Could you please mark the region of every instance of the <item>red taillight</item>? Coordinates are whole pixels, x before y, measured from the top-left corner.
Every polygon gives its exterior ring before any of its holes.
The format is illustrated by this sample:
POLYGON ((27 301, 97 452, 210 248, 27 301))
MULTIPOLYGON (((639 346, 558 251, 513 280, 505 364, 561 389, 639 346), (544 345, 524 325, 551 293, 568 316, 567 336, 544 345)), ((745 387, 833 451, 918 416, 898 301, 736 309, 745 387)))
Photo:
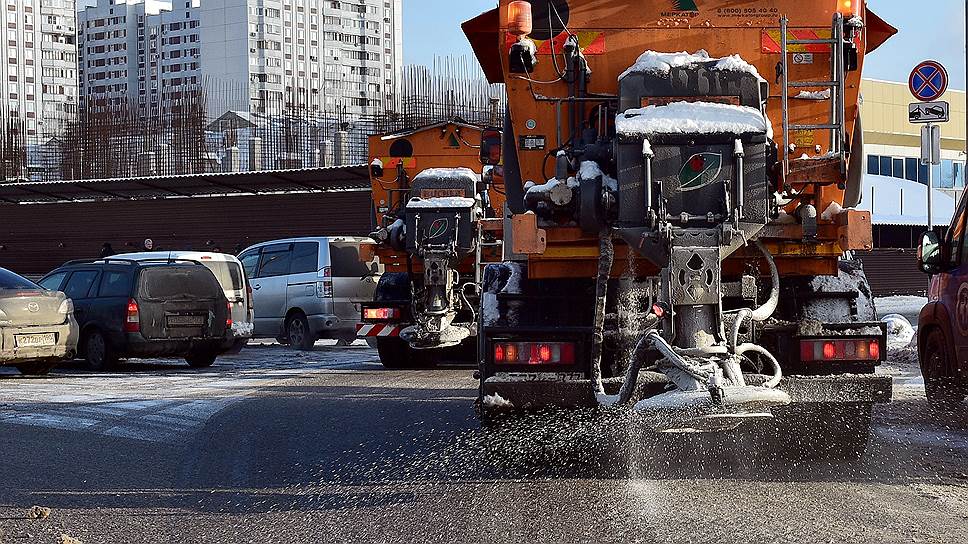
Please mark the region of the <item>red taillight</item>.
POLYGON ((832 339, 800 340, 800 361, 805 362, 838 361, 880 361, 882 348, 881 340, 868 338, 846 338, 842 339, 832 339))
POLYGON ((575 364, 575 344, 562 342, 543 343, 527 342, 502 342, 494 344, 494 363, 530 365, 551 364, 575 364))
POLYGON ((400 310, 397 308, 365 308, 363 311, 363 318, 366 320, 386 320, 395 319, 400 316, 400 310))
POLYGON ((836 345, 832 342, 825 342, 823 346, 823 355, 824 359, 831 360, 836 358, 836 345))
POLYGON ((138 303, 133 299, 129 299, 127 306, 125 323, 123 328, 125 332, 140 332, 140 317, 138 303))
POLYGON ((227 306, 227 311, 226 324, 226 328, 229 329, 231 328, 233 324, 232 313, 232 303, 228 301, 227 306))
POLYGON ((880 359, 880 345, 878 341, 871 341, 868 346, 868 352, 871 359, 880 359))
POLYGON ((539 351, 539 360, 543 363, 547 363, 552 361, 552 351, 550 345, 542 345, 538 347, 539 351))
POLYGON ((316 295, 320 298, 330 298, 334 296, 333 282, 332 277, 332 271, 331 267, 324 267, 318 276, 320 279, 316 285, 316 295))

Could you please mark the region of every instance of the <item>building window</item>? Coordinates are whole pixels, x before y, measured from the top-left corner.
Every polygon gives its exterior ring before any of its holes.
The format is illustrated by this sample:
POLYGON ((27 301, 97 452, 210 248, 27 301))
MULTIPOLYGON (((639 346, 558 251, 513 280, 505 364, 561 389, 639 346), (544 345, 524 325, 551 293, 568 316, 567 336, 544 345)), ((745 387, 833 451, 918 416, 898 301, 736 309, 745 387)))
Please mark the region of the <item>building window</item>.
POLYGON ((882 156, 879 158, 880 162, 880 175, 889 177, 892 176, 892 161, 891 157, 886 157, 882 156))
POLYGON ((916 158, 904 158, 905 166, 905 179, 916 182, 920 181, 919 180, 919 170, 918 165, 920 161, 916 158))
POLYGON ((904 160, 899 158, 893 158, 893 177, 903 179, 904 177, 904 160))
POLYGON ((867 171, 868 174, 879 175, 880 171, 879 166, 879 157, 875 155, 868 155, 867 162, 868 162, 867 171))

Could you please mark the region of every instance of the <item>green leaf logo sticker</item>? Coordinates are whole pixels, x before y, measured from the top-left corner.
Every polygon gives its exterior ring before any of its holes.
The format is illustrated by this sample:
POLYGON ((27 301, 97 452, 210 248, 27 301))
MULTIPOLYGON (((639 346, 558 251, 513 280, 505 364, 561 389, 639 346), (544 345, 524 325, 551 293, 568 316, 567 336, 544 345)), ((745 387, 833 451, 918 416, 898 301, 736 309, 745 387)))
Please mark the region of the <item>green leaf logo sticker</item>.
POLYGON ((447 233, 449 222, 446 218, 441 218, 435 220, 431 225, 428 231, 428 239, 433 239, 442 236, 447 233))
POLYGON ((717 153, 698 153, 689 158, 682 167, 679 174, 680 182, 679 190, 684 191, 689 191, 698 189, 706 186, 714 182, 720 175, 722 168, 722 156, 717 153))

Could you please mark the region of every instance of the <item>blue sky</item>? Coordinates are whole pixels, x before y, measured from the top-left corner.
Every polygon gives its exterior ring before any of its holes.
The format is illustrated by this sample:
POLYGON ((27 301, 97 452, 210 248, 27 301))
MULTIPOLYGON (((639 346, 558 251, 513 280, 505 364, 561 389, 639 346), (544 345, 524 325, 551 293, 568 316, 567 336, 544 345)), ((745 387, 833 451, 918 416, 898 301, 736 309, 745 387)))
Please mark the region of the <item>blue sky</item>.
MULTIPOLYGON (((919 61, 927 59, 938 60, 947 66, 952 82, 952 88, 964 90, 966 86, 965 11, 967 3, 963 0, 926 0, 916 3, 905 0, 869 0, 870 8, 899 29, 899 33, 869 57, 865 70, 865 77, 896 81, 906 81, 910 72, 919 61)), ((407 63, 431 64, 435 55, 471 54, 470 49, 460 29, 460 23, 496 6, 496 0, 404 0, 404 56, 407 63)))

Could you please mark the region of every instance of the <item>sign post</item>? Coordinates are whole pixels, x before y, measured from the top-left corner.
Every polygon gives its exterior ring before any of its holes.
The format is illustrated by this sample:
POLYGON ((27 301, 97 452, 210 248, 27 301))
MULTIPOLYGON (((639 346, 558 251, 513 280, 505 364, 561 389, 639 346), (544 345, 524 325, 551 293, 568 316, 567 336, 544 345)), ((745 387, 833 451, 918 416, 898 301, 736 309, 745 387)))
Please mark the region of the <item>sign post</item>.
POLYGON ((948 72, 939 62, 928 60, 916 65, 909 78, 909 87, 912 94, 918 101, 909 105, 909 122, 922 124, 921 165, 928 165, 927 196, 927 222, 928 230, 933 230, 933 166, 941 164, 941 136, 940 125, 933 124, 948 122, 950 118, 948 102, 936 102, 946 91, 948 84, 948 72))

